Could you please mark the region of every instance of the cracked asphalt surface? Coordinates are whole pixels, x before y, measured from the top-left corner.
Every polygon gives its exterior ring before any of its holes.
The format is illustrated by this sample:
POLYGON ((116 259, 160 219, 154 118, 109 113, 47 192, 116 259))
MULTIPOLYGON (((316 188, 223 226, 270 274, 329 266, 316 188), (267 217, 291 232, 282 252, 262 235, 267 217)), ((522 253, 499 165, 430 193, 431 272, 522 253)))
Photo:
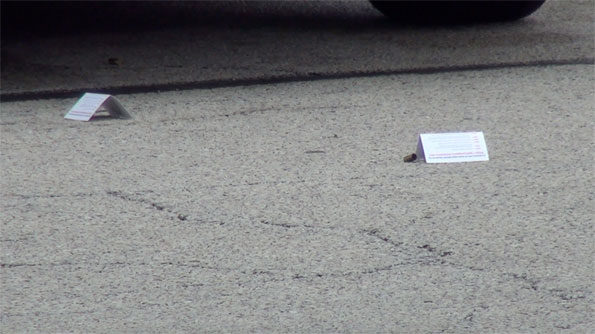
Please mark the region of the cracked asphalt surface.
POLYGON ((10 39, 3 44, 2 97, 0 112, 1 165, 0 318, 2 332, 221 332, 584 333, 593 331, 593 26, 593 2, 551 2, 533 17, 518 23, 467 27, 397 27, 395 32, 364 4, 264 6, 216 7, 241 21, 174 28, 173 32, 203 30, 214 47, 206 51, 183 38, 145 36, 145 31, 85 31, 79 35, 39 37, 38 43, 18 46, 10 39), (158 58, 147 57, 146 72, 111 72, 89 82, 74 69, 60 70, 61 62, 76 63, 94 73, 108 73, 89 56, 103 49, 91 46, 74 52, 69 42, 86 36, 91 40, 141 37, 130 55, 164 39, 162 50, 183 66, 172 72, 163 69, 158 58), (414 151, 419 132, 484 131, 490 155, 490 162, 435 165, 403 162, 402 157, 414 151), (133 118, 127 121, 103 117, 85 123, 62 119, 81 88, 89 86, 100 90, 112 87, 133 118), (39 81, 8 67, 18 57, 20 64, 35 64, 43 45, 57 44, 50 68, 39 81), (234 58, 218 49, 224 45, 268 58, 252 63, 242 57, 234 58), (364 24, 364 32, 354 33, 341 15, 364 24), (521 43, 492 43, 502 36, 520 36, 521 43), (323 62, 336 49, 359 50, 323 62), (314 13, 337 18, 324 26, 314 13), (288 49, 271 46, 290 37, 288 49), (279 72, 284 58, 290 60, 286 72, 279 72), (390 46, 380 53, 379 39, 390 46), (245 70, 230 70, 242 62, 245 70), (245 34, 238 27, 254 26, 245 34))

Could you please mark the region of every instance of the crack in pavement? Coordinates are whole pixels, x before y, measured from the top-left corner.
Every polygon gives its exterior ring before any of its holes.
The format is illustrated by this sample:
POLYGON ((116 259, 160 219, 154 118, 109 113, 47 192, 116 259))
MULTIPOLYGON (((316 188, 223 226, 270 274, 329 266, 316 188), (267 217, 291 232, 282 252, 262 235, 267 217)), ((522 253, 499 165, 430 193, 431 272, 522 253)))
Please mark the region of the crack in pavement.
MULTIPOLYGON (((516 280, 531 285, 523 288, 568 302, 586 299, 592 294, 587 288, 575 289, 574 290, 557 288, 551 289, 543 289, 538 286, 540 280, 529 278, 526 274, 500 273, 484 269, 479 269, 445 261, 435 258, 420 258, 381 266, 347 271, 323 272, 297 272, 291 268, 269 269, 240 269, 236 267, 225 267, 209 265, 197 260, 190 260, 186 262, 174 261, 162 261, 153 263, 143 262, 138 263, 118 261, 103 263, 96 262, 92 263, 76 262, 34 263, 0 263, 0 268, 5 269, 31 267, 49 267, 72 266, 81 267, 85 265, 101 268, 97 272, 102 273, 108 267, 127 266, 172 266, 231 273, 239 273, 248 277, 257 276, 267 276, 266 282, 279 282, 291 280, 308 280, 355 277, 365 275, 373 275, 394 270, 406 266, 453 266, 460 269, 485 272, 503 278, 516 280)), ((240 285, 246 282, 235 282, 240 285)))
POLYGON ((77 197, 89 197, 98 196, 101 194, 94 192, 86 193, 80 192, 82 193, 64 194, 47 194, 43 195, 31 194, 21 194, 13 193, 2 196, 14 197, 22 199, 28 199, 41 198, 45 199, 52 198, 77 197))
POLYGON ((536 291, 538 290, 538 285, 539 281, 535 279, 532 279, 528 278, 526 274, 519 274, 521 275, 514 273, 503 273, 502 276, 506 277, 510 277, 516 280, 521 281, 528 284, 530 289, 536 291))
POLYGON ((396 242, 385 236, 380 235, 380 231, 377 229, 370 229, 368 230, 363 230, 362 233, 373 237, 383 241, 393 246, 397 247, 401 247, 403 244, 403 242, 396 242))
MULTIPOLYGON (((459 264, 455 262, 446 260, 443 258, 455 254, 451 251, 440 251, 428 244, 420 245, 416 248, 425 250, 433 256, 434 262, 428 262, 426 263, 420 262, 416 264, 432 264, 445 265, 460 269, 485 272, 504 278, 511 278, 529 285, 524 288, 537 292, 544 292, 551 296, 557 297, 566 301, 570 300, 587 298, 587 294, 584 290, 579 290, 575 293, 567 291, 563 289, 553 289, 545 290, 539 287, 539 280, 529 277, 525 274, 495 272, 486 268, 482 268, 459 264)), ((392 246, 403 248, 403 242, 396 242, 388 237, 381 234, 378 229, 371 229, 367 230, 363 230, 362 233, 380 240, 387 243, 392 246)))
MULTIPOLYGON (((357 234, 376 239, 392 247, 398 248, 397 253, 406 256, 405 260, 383 266, 336 272, 296 272, 290 268, 270 269, 241 269, 234 267, 228 268, 206 264, 196 260, 185 262, 164 261, 153 263, 131 263, 118 261, 106 263, 74 263, 66 261, 54 263, 0 263, 0 268, 6 269, 45 266, 75 266, 88 265, 102 267, 101 272, 108 266, 181 266, 206 270, 233 272, 251 276, 269 276, 268 281, 303 280, 348 277, 360 275, 371 275, 393 270, 399 267, 411 265, 434 266, 449 266, 463 270, 486 272, 504 279, 522 282, 525 286, 520 288, 528 289, 537 293, 541 293, 567 301, 579 300, 588 298, 590 292, 584 289, 571 290, 558 288, 546 289, 540 286, 540 281, 525 274, 495 272, 486 268, 482 268, 460 264, 452 260, 448 261, 444 258, 454 254, 452 251, 440 250, 436 247, 429 244, 424 244, 416 246, 393 240, 389 236, 382 234, 381 230, 376 228, 359 230, 332 226, 320 226, 276 223, 260 219, 259 224, 272 227, 288 229, 299 228, 341 230, 345 232, 357 234), (420 252, 428 255, 423 257, 420 252)), ((126 194, 120 191, 107 191, 107 195, 129 201, 146 205, 158 211, 162 211, 174 216, 181 221, 185 221, 189 219, 187 214, 179 212, 170 206, 149 200, 138 195, 126 194)), ((101 195, 96 193, 79 193, 70 195, 53 194, 49 195, 34 195, 12 194, 12 196, 20 197, 25 199, 42 197, 47 198, 81 196, 96 196, 101 195)), ((202 221, 201 222, 223 225, 223 222, 215 221, 210 222, 202 221)), ((19 240, 5 239, 0 241, 17 241, 19 240)))
POLYGON ((319 226, 304 224, 296 224, 274 223, 267 220, 260 220, 259 223, 265 225, 284 228, 288 229, 295 228, 300 228, 317 229, 334 230, 338 228, 334 226, 319 226))
POLYGON ((417 262, 405 262, 379 267, 342 272, 315 272, 302 274, 298 273, 291 273, 292 269, 239 269, 235 267, 224 267, 207 265, 197 260, 191 260, 186 262, 164 261, 152 263, 142 262, 135 263, 119 261, 103 263, 80 263, 66 262, 44 263, 0 263, 0 268, 38 267, 80 266, 88 265, 102 268, 97 272, 103 272, 109 266, 170 266, 194 268, 208 270, 228 272, 236 272, 250 276, 281 276, 283 277, 273 279, 270 281, 282 281, 290 279, 316 278, 339 277, 345 277, 357 275, 375 274, 379 272, 393 270, 396 266, 417 265, 417 262))
POLYGON ((221 184, 211 185, 205 186, 205 189, 214 189, 225 188, 230 187, 230 188, 250 186, 261 185, 271 186, 286 185, 293 185, 306 183, 308 180, 303 180, 286 181, 280 180, 276 181, 262 182, 252 182, 229 184, 221 184))
MULTIPOLYGON (((381 234, 378 229, 365 229, 360 232, 364 234, 373 237, 382 241, 394 247, 398 247, 402 249, 410 249, 414 246, 404 246, 404 242, 397 242, 386 236, 381 234)), ((439 258, 441 258, 455 254, 451 251, 439 251, 434 247, 433 247, 428 244, 424 244, 420 246, 416 246, 416 248, 425 250, 433 257, 437 260, 444 262, 444 260, 439 258)))
MULTIPOLYGON (((128 201, 148 205, 158 211, 162 211, 168 213, 172 215, 176 218, 181 221, 189 221, 190 215, 186 213, 180 212, 176 210, 172 207, 164 204, 160 204, 156 202, 137 196, 126 194, 120 191, 107 191, 106 194, 128 201)), ((208 221, 197 219, 193 219, 195 222, 211 224, 223 225, 226 223, 219 221, 208 221)))

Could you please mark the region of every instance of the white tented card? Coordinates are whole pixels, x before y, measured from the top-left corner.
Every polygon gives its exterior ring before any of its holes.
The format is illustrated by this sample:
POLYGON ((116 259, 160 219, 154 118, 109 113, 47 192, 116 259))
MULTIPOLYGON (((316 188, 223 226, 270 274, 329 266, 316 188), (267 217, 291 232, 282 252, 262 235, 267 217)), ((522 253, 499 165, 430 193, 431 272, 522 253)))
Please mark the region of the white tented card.
POLYGON ((85 93, 76 103, 71 109, 65 116, 66 119, 78 120, 82 121, 86 121, 90 120, 93 116, 110 96, 110 95, 105 94, 85 93))
POLYGON ((440 133, 420 134, 418 140, 417 154, 419 159, 424 160, 428 163, 441 163, 460 162, 483 161, 488 161, 489 159, 487 148, 484 137, 483 132, 460 132, 456 133, 440 133))
POLYGON ((129 118, 130 116, 115 97, 107 94, 85 93, 64 117, 68 119, 83 121, 89 121, 102 106, 109 112, 111 116, 121 118, 129 118))

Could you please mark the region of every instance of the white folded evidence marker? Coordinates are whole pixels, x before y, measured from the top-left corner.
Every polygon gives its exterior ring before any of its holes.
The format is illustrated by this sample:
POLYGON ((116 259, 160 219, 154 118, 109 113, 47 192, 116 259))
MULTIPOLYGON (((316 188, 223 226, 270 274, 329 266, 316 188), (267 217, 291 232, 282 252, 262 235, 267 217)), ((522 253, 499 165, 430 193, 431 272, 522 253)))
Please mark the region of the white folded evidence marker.
POLYGON ((416 160, 422 160, 428 163, 444 163, 459 162, 488 161, 489 157, 483 132, 456 132, 454 133, 434 133, 420 134, 418 138, 417 149, 415 155, 406 156, 404 160, 408 162, 416 160))
POLYGON ((131 117, 128 113, 115 97, 107 94, 85 93, 75 104, 65 116, 66 119, 85 121, 89 121, 101 107, 104 107, 112 117, 126 119, 131 117))

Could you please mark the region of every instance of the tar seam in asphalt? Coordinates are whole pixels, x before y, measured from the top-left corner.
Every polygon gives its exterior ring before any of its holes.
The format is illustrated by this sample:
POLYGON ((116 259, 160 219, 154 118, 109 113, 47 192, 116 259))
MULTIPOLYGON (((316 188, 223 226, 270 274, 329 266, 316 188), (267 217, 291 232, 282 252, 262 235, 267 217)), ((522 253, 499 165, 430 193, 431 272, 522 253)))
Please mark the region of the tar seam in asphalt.
POLYGON ((353 71, 337 73, 325 73, 311 72, 306 74, 285 76, 271 76, 237 79, 208 80, 159 84, 137 85, 105 87, 94 87, 59 90, 48 90, 21 92, 0 93, 0 102, 7 102, 43 99, 71 98, 78 97, 84 92, 90 91, 115 95, 200 89, 208 89, 228 87, 249 86, 284 83, 355 78, 410 74, 433 74, 455 72, 490 70, 498 69, 528 67, 539 67, 573 65, 591 65, 595 64, 595 58, 576 58, 578 59, 519 62, 510 63, 431 67, 377 71, 353 71))

